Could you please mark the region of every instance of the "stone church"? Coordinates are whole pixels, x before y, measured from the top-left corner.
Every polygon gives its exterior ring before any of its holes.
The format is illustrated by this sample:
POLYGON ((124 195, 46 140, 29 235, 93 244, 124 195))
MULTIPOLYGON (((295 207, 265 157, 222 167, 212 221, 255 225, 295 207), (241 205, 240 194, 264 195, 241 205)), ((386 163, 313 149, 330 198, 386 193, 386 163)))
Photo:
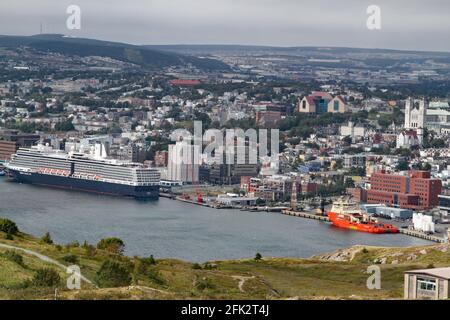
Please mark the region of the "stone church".
POLYGON ((405 124, 404 126, 406 130, 413 130, 417 132, 417 136, 422 144, 423 139, 424 129, 426 126, 426 116, 428 104, 425 100, 417 100, 410 98, 406 100, 405 111, 405 124))

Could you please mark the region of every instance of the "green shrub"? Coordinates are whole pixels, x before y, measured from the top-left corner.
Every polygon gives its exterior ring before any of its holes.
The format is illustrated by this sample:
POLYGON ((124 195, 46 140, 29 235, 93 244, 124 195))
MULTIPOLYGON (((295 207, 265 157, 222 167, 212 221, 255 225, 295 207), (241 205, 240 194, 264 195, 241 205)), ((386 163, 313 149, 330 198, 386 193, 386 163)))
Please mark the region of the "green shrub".
POLYGON ((110 287, 116 287, 127 286, 131 284, 132 279, 129 270, 125 267, 119 263, 114 261, 109 260, 104 262, 98 271, 95 278, 96 283, 101 287, 105 288, 110 287))
POLYGON ((164 285, 166 282, 159 271, 154 268, 150 268, 147 272, 147 277, 148 275, 149 280, 158 285, 164 285))
POLYGON ((125 246, 124 242, 121 239, 117 238, 106 238, 101 240, 100 240, 97 245, 97 249, 104 250, 108 251, 115 254, 123 254, 123 253, 125 246))
POLYGON ((41 239, 41 243, 48 244, 53 244, 53 241, 49 232, 46 232, 42 238, 41 239))
POLYGON ((19 230, 16 224, 12 221, 8 219, 0 219, 0 231, 1 231, 7 234, 16 235, 19 231, 19 230))
POLYGON ((149 255, 151 256, 147 258, 142 258, 142 261, 147 265, 156 265, 157 262, 156 261, 153 255, 149 255))
POLYGON ((6 233, 5 238, 7 240, 14 240, 14 238, 12 234, 10 233, 6 233))
POLYGON ((202 269, 201 265, 197 263, 195 263, 192 265, 192 269, 197 270, 202 269))
POLYGON ((65 256, 61 259, 64 260, 66 262, 74 264, 76 264, 80 261, 79 260, 78 256, 73 254, 70 254, 65 256))
POLYGON ((209 262, 205 262, 203 266, 203 269, 208 270, 210 270, 217 269, 217 265, 215 264, 213 264, 209 262))
POLYGON ((49 268, 41 268, 36 271, 32 280, 32 284, 35 286, 40 287, 54 287, 59 285, 61 281, 61 278, 59 274, 56 270, 49 268))
POLYGON ((95 255, 95 247, 87 242, 88 241, 84 241, 83 245, 81 246, 85 251, 87 256, 91 257, 95 255))
POLYGON ((147 272, 147 267, 146 263, 144 263, 142 259, 138 257, 134 257, 133 262, 133 271, 134 275, 145 275, 147 272))
POLYGON ((201 279, 196 281, 195 287, 199 290, 204 291, 202 290, 210 289, 214 289, 215 287, 215 286, 209 278, 203 278, 201 279))
POLYGON ((12 250, 9 250, 4 253, 3 252, 3 257, 23 267, 25 267, 22 255, 21 255, 16 252, 12 250))

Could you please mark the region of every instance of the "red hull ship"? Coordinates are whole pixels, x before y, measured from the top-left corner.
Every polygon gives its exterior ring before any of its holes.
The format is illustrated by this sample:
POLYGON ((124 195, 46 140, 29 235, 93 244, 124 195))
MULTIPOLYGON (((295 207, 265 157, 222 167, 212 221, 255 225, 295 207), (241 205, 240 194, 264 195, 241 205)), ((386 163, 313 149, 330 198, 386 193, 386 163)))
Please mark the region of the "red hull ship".
POLYGON ((380 223, 375 219, 371 217, 360 209, 357 204, 347 201, 341 200, 334 203, 331 210, 327 214, 334 226, 347 229, 364 232, 377 234, 392 233, 398 233, 398 228, 390 224, 386 224, 380 223))

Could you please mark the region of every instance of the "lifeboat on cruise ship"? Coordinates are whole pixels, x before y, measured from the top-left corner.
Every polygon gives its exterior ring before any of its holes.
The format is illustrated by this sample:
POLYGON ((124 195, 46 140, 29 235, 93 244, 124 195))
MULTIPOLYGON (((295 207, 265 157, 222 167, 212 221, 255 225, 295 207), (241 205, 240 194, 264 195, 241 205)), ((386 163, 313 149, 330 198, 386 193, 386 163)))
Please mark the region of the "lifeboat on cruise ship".
POLYGON ((332 204, 332 208, 327 214, 334 226, 347 229, 364 232, 377 234, 394 233, 398 233, 398 228, 390 224, 379 223, 378 221, 362 211, 356 203, 342 199, 332 204))

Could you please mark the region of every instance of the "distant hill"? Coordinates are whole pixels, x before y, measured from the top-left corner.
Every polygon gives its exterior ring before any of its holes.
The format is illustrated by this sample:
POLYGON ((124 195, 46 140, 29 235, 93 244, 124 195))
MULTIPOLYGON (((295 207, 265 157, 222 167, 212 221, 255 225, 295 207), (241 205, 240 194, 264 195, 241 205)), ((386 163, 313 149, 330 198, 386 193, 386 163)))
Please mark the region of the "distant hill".
POLYGON ((301 47, 286 47, 264 46, 238 45, 147 45, 146 48, 180 54, 186 54, 200 56, 208 56, 216 54, 234 54, 243 55, 248 54, 264 56, 279 56, 277 57, 296 59, 305 65, 318 66, 325 65, 329 67, 347 68, 352 66, 347 63, 352 61, 355 68, 355 63, 362 62, 361 66, 372 68, 397 67, 399 63, 424 63, 428 60, 432 60, 439 63, 450 63, 450 52, 411 51, 405 50, 381 49, 336 47, 326 47, 328 46, 314 47, 309 46, 301 47), (330 60, 341 60, 338 62, 331 63, 330 60))
POLYGON ((364 53, 393 54, 406 54, 427 55, 447 57, 450 57, 450 52, 424 51, 403 50, 393 49, 371 48, 330 47, 326 46, 305 46, 283 47, 271 46, 249 45, 224 45, 218 44, 214 45, 203 45, 176 44, 172 45, 145 45, 144 47, 151 49, 155 49, 163 51, 184 52, 210 52, 221 51, 225 52, 230 51, 244 51, 277 52, 291 53, 306 52, 312 52, 332 54, 364 53))
POLYGON ((228 66, 220 61, 212 59, 203 59, 192 56, 153 49, 145 47, 121 43, 81 38, 66 37, 62 35, 49 35, 21 36, 0 36, 0 47, 15 48, 22 46, 29 47, 44 52, 51 52, 69 55, 75 55, 84 57, 89 56, 103 56, 126 62, 134 63, 140 65, 151 68, 161 68, 171 66, 181 66, 191 64, 201 69, 208 70, 229 70, 228 66))

